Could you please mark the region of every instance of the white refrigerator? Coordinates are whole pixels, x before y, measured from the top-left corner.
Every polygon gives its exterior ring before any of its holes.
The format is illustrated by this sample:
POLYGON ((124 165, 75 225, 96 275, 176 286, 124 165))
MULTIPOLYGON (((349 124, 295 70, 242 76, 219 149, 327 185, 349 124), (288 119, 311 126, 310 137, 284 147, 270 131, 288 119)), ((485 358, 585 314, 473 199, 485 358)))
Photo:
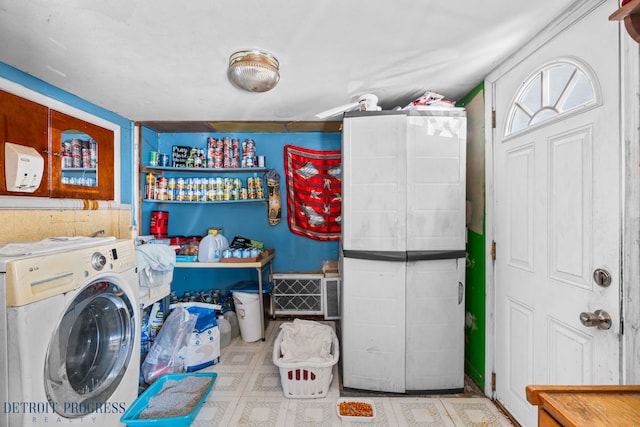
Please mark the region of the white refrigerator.
POLYGON ((341 320, 340 324, 343 373, 343 386, 347 388, 398 393, 458 392, 464 389, 464 283, 466 247, 465 209, 466 173, 466 113, 461 108, 447 110, 345 113, 342 150, 343 174, 342 232, 340 268, 342 279, 341 320))

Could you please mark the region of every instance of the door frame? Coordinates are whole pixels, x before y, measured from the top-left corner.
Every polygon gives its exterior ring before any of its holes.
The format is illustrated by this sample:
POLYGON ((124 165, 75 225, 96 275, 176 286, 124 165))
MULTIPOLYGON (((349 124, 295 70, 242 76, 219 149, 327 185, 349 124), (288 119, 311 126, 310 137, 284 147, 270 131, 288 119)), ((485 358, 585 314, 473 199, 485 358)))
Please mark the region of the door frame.
MULTIPOLYGON (((621 169, 623 173, 621 185, 623 190, 620 211, 622 228, 620 232, 622 245, 621 264, 621 315, 624 322, 620 364, 623 384, 640 383, 640 361, 633 356, 640 353, 640 286, 640 229, 640 130, 640 49, 638 44, 630 38, 619 22, 607 22, 606 25, 617 25, 620 35, 621 51, 620 64, 621 70, 620 107, 624 114, 619 121, 621 140, 621 169)), ((485 270, 486 290, 486 310, 485 377, 491 375, 492 381, 485 381, 484 394, 495 399, 493 375, 495 371, 496 338, 495 311, 495 266, 490 254, 495 237, 494 148, 497 130, 493 128, 495 99, 494 83, 507 72, 552 39, 560 35, 594 9, 609 3, 613 13, 619 4, 611 0, 586 0, 574 4, 544 28, 541 32, 485 77, 485 146, 486 248, 485 270)))

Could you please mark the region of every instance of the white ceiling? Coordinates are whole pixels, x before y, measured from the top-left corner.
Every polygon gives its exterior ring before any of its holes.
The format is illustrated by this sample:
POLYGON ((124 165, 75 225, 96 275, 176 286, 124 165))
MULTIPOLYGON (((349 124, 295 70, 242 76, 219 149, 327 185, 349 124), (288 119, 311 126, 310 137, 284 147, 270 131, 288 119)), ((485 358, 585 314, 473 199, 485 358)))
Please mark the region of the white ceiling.
POLYGON ((454 102, 469 92, 495 67, 572 4, 576 0, 346 0, 249 0, 242 1, 218 0, 0 0, 0 61, 131 120, 144 121, 316 121, 316 113, 350 102, 363 93, 375 93, 385 109, 406 105, 427 90, 437 91, 454 102), (280 62, 281 80, 273 90, 263 93, 249 93, 233 87, 225 76, 230 53, 245 48, 262 49, 274 54, 280 62))

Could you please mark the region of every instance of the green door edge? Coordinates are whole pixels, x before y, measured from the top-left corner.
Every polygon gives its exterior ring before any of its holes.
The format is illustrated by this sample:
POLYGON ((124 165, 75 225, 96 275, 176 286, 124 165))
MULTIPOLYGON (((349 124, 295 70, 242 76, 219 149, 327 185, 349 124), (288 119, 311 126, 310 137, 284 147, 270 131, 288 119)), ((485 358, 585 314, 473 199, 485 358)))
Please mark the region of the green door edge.
MULTIPOLYGON (((467 230, 467 247, 465 301, 465 373, 484 390, 485 384, 485 349, 486 327, 486 302, 485 297, 486 293, 485 270, 486 247, 485 236, 485 216, 483 212, 482 223, 482 233, 477 233, 470 229, 467 230)), ((465 107, 478 96, 484 97, 484 82, 478 85, 468 94, 456 103, 456 106, 465 107)), ((468 142, 480 144, 484 153, 484 131, 481 135, 474 135, 468 142)), ((482 117, 473 117, 477 120, 484 122, 484 108, 482 108, 482 117)), ((467 111, 467 115, 472 114, 479 114, 474 111, 467 111)), ((484 181, 484 169, 481 177, 484 181)), ((483 204, 486 202, 483 195, 483 204)), ((467 173, 468 177, 474 175, 467 173)))

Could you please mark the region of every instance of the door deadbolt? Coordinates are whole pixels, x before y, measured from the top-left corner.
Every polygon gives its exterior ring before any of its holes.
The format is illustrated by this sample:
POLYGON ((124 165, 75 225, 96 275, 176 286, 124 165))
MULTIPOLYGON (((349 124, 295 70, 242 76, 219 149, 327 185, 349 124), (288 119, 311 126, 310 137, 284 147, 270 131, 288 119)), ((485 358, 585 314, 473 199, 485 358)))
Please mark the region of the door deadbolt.
POLYGON ((597 310, 592 313, 588 312, 584 312, 580 313, 580 320, 583 325, 587 327, 597 327, 598 329, 607 330, 611 328, 612 324, 612 320, 610 315, 606 311, 602 310, 597 310))
POLYGON ((607 270, 599 268, 593 272, 593 278, 596 284, 602 287, 607 287, 611 285, 612 279, 610 274, 607 270))

